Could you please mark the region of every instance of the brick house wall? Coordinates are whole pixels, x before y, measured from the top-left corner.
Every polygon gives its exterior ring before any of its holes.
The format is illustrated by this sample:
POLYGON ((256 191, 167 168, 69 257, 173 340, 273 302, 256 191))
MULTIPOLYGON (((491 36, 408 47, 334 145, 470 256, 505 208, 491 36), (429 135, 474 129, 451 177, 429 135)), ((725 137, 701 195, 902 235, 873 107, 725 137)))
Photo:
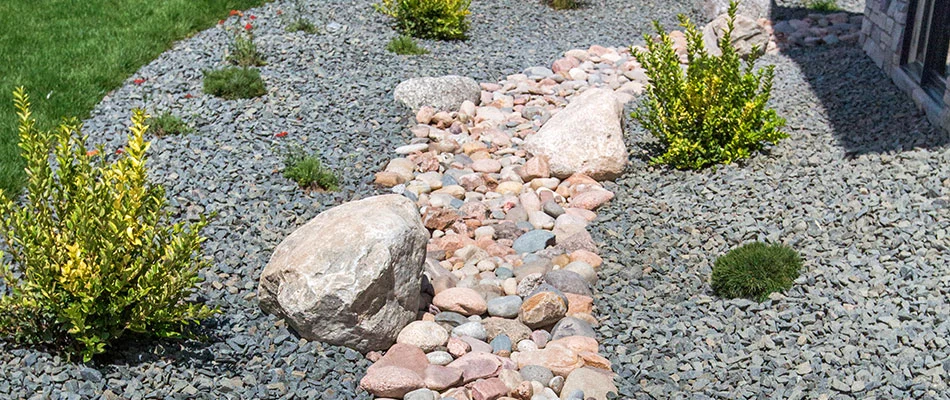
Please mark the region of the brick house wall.
POLYGON ((867 0, 864 15, 860 38, 860 43, 867 54, 895 83, 903 91, 910 94, 917 106, 925 112, 931 123, 950 131, 950 94, 950 90, 945 90, 942 100, 932 98, 907 72, 901 65, 907 28, 910 0, 867 0))

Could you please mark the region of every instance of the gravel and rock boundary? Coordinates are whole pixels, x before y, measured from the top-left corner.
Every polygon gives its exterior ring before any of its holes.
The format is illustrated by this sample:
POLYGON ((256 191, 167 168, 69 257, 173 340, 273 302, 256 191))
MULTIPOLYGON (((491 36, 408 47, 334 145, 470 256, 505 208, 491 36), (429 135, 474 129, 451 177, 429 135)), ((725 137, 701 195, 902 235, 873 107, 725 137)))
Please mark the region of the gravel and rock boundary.
MULTIPOLYGON (((947 398, 948 354, 947 208, 950 180, 946 134, 934 131, 919 112, 856 47, 836 46, 829 48, 797 49, 762 60, 778 65, 774 104, 789 121, 791 138, 746 164, 690 174, 649 167, 637 160, 611 190, 618 194, 591 231, 607 259, 596 293, 601 334, 623 398, 866 398, 947 398), (741 242, 755 239, 784 241, 802 251, 808 270, 790 292, 762 304, 717 299, 705 283, 713 259, 741 242)), ((397 83, 411 77, 454 73, 489 82, 530 66, 547 65, 567 49, 592 45, 621 46, 638 41, 653 17, 672 28, 676 11, 697 14, 687 2, 601 1, 579 12, 556 13, 530 2, 473 3, 473 39, 464 43, 425 43, 433 54, 414 59, 385 54, 384 44, 394 34, 366 2, 337 1, 308 4, 307 9, 330 30, 322 35, 286 34, 279 29, 276 11, 289 3, 273 3, 257 10, 260 44, 270 64, 262 70, 270 95, 258 100, 227 102, 200 94, 201 70, 220 66, 227 37, 215 28, 183 41, 135 75, 145 83, 130 83, 107 96, 85 124, 92 141, 116 148, 122 141, 129 107, 145 105, 151 110, 179 112, 199 129, 195 135, 153 141, 153 176, 165 185, 180 217, 193 218, 198 212, 219 211, 219 216, 209 229, 208 255, 215 261, 200 292, 226 313, 208 327, 214 339, 208 344, 149 343, 122 346, 116 357, 81 367, 41 351, 2 346, 0 395, 12 398, 368 398, 355 388, 369 363, 354 351, 295 339, 277 319, 261 315, 254 296, 258 275, 280 239, 327 207, 378 193, 367 171, 379 170, 394 148, 407 142, 407 113, 393 106, 390 93, 397 83), (343 176, 342 192, 306 195, 280 177, 277 132, 289 131, 288 139, 320 152, 343 176)), ((632 125, 628 143, 633 151, 645 134, 632 125)))

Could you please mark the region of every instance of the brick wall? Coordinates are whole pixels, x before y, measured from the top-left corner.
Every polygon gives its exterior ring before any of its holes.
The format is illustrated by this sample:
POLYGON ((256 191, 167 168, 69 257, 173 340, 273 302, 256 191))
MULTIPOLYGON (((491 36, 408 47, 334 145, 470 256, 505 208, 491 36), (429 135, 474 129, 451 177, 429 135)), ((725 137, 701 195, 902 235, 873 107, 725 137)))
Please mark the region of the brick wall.
POLYGON ((945 129, 950 130, 950 98, 950 90, 945 93, 942 104, 932 99, 900 66, 901 56, 910 0, 866 0, 866 4, 860 38, 860 42, 864 50, 868 55, 895 83, 900 89, 909 94, 918 107, 924 110, 932 123, 945 129))

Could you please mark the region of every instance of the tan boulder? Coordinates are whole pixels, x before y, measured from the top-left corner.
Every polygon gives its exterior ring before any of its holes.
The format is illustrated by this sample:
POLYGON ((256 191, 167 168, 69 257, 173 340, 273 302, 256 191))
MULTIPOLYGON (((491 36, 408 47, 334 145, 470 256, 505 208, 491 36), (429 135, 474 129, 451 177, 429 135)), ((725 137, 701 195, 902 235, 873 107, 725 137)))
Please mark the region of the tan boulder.
POLYGON ((383 195, 343 204, 325 211, 292 233, 279 244, 261 275, 259 285, 260 308, 265 312, 282 318, 305 339, 350 347, 362 352, 387 349, 395 340, 400 330, 415 319, 420 300, 421 281, 428 234, 412 201, 400 195, 383 195))
POLYGON ((582 173, 598 180, 611 180, 616 178, 622 173, 627 161, 628 154, 624 143, 622 125, 623 104, 610 89, 589 89, 583 93, 572 98, 568 106, 549 119, 536 134, 529 137, 525 140, 524 148, 535 156, 546 156, 552 175, 559 178, 565 178, 575 173, 582 173))

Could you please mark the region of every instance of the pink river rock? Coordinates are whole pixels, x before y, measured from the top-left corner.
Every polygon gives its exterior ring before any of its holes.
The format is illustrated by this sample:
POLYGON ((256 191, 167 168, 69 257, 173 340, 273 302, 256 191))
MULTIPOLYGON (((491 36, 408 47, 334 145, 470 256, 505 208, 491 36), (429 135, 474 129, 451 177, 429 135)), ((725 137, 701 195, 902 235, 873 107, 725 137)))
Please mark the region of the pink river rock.
POLYGON ((446 366, 450 368, 455 368, 462 371, 463 382, 468 383, 480 379, 488 378, 496 376, 503 363, 498 356, 490 353, 474 352, 466 353, 446 366))
POLYGON ((382 397, 402 398, 408 392, 425 387, 425 383, 420 375, 410 370, 394 366, 388 366, 371 370, 360 380, 360 387, 374 395, 382 397))
POLYGON ((433 299, 432 303, 442 311, 450 311, 459 313, 466 316, 475 315, 480 315, 486 312, 487 306, 485 299, 479 293, 472 289, 457 287, 444 290, 436 295, 433 299))
POLYGON ((495 173, 500 171, 502 167, 500 162, 496 160, 492 159, 480 159, 472 163, 471 168, 476 172, 491 173, 495 173))
POLYGON ((412 345, 397 343, 390 348, 382 358, 368 368, 367 372, 368 374, 377 369, 393 366, 403 368, 411 371, 421 376, 424 372, 429 363, 428 359, 423 351, 419 348, 412 345))
POLYGON ((509 390, 508 388, 502 380, 496 377, 477 381, 471 384, 470 388, 473 400, 495 400, 507 394, 509 390))
POLYGON ((610 191, 597 189, 599 190, 591 190, 576 194, 571 198, 569 203, 571 207, 574 207, 587 210, 593 210, 609 201, 614 197, 614 193, 610 191))
POLYGON ((457 369, 443 366, 431 365, 425 370, 424 377, 424 385, 429 389, 439 391, 445 390, 462 382, 462 371, 457 369))

